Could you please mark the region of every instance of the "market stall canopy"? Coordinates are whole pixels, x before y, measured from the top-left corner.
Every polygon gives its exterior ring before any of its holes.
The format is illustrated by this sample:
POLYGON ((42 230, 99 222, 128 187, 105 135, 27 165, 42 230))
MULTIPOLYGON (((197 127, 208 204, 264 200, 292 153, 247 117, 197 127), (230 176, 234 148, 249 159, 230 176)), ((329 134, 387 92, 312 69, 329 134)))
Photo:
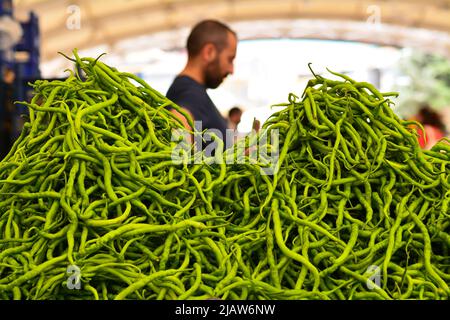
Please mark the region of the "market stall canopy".
POLYGON ((179 48, 184 46, 185 33, 197 21, 204 18, 217 18, 232 24, 241 39, 270 38, 286 37, 291 38, 308 38, 359 41, 386 45, 419 47, 425 50, 439 53, 450 56, 450 0, 399 0, 395 1, 325 0, 189 0, 84 0, 72 1, 50 0, 14 0, 15 14, 18 19, 25 18, 31 9, 40 17, 42 62, 48 61, 54 58, 58 51, 69 52, 75 47, 82 49, 104 45, 111 48, 125 39, 171 31, 175 32, 172 37, 162 36, 158 45, 165 48, 179 48))

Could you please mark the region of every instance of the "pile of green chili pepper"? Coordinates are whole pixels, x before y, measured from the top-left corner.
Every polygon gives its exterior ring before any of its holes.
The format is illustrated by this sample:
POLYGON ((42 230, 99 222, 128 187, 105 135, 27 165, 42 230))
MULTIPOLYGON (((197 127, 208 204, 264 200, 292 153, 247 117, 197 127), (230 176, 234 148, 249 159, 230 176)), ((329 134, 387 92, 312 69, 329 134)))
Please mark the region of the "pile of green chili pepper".
POLYGON ((215 252, 209 245, 210 239, 195 235, 196 231, 207 230, 209 221, 223 219, 208 214, 207 195, 201 190, 212 181, 213 167, 209 171, 200 166, 190 167, 172 162, 172 150, 177 141, 172 141, 172 130, 183 127, 181 123, 166 107, 179 108, 140 79, 130 74, 119 72, 97 60, 79 57, 75 51, 75 62, 80 72, 72 73, 65 81, 37 81, 33 84, 35 95, 29 105, 30 118, 13 148, 0 165, 0 299, 109 299, 118 298, 147 299, 188 297, 198 290, 204 265, 203 261, 215 252), (175 253, 170 250, 173 245, 179 246, 175 253))
POLYGON ((241 163, 226 164, 223 158, 237 155, 236 149, 220 152, 198 164, 174 162, 172 156, 178 141, 172 141, 174 131, 183 125, 167 108, 181 109, 136 76, 116 70, 96 59, 79 57, 74 50, 74 62, 80 71, 71 73, 65 81, 38 81, 33 84, 35 95, 29 105, 30 118, 10 153, 0 163, 0 299, 402 299, 449 299, 450 245, 448 203, 450 199, 449 145, 444 140, 429 151, 420 150, 414 129, 419 123, 401 121, 392 111, 388 93, 383 95, 371 85, 337 74, 341 79, 332 80, 316 75, 308 84, 301 98, 290 93, 288 102, 265 123, 261 134, 246 144, 249 148, 256 140, 258 148, 280 152, 274 175, 261 174, 267 161, 250 162, 247 154, 241 163), (262 138, 279 131, 279 149, 271 138, 262 138))
POLYGON ((449 144, 444 140, 438 143, 429 151, 421 150, 414 127, 421 127, 421 123, 401 121, 392 111, 390 97, 397 93, 381 93, 369 83, 355 81, 347 76, 329 71, 339 79, 333 80, 317 75, 308 83, 301 98, 290 93, 288 103, 277 105, 285 108, 273 114, 263 126, 266 136, 275 129, 280 132, 280 144, 278 170, 273 176, 259 176, 255 166, 241 166, 240 177, 227 181, 217 201, 233 206, 233 226, 228 228, 227 237, 244 233, 254 233, 253 241, 241 240, 242 245, 248 245, 238 265, 238 278, 228 287, 244 289, 259 284, 261 291, 255 289, 250 297, 265 299, 311 299, 448 299, 450 294, 450 219, 448 207, 450 193, 449 144))

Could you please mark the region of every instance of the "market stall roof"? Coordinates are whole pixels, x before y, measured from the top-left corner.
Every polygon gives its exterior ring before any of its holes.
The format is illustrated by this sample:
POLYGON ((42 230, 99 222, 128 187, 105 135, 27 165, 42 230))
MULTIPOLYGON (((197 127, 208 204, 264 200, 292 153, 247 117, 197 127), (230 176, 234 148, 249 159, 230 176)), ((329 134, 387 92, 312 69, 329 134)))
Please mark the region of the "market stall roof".
MULTIPOLYGON (((80 49, 103 45, 112 46, 126 39, 167 31, 172 31, 185 33, 194 23, 203 18, 217 18, 232 24, 242 39, 289 37, 359 41, 386 45, 418 47, 450 56, 450 0, 398 0, 386 1, 336 0, 144 0, 79 0, 75 1, 59 0, 14 0, 15 14, 19 20, 25 20, 30 9, 40 17, 42 62, 54 59, 58 51, 69 52, 76 47, 80 49)), ((161 47, 181 47, 185 38, 178 35, 171 38, 165 37, 161 39, 161 47)))

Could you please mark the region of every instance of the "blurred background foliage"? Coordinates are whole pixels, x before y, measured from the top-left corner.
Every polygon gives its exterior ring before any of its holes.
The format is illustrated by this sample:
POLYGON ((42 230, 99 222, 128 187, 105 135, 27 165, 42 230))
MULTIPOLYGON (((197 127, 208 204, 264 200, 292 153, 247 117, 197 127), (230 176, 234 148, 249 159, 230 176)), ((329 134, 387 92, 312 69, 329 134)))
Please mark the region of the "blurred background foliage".
POLYGON ((399 72, 402 76, 403 81, 399 81, 396 85, 395 90, 400 93, 397 109, 399 113, 408 118, 416 114, 420 107, 426 105, 439 112, 443 112, 446 108, 450 107, 450 62, 447 58, 434 54, 426 53, 418 51, 414 51, 399 61, 399 72))

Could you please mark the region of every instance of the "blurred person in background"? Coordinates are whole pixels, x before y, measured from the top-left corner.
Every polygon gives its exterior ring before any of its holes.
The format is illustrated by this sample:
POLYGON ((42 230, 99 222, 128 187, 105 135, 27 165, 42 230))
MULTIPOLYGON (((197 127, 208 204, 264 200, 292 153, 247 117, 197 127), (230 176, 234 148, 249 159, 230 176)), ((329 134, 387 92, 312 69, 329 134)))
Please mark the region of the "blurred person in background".
POLYGON ((1 89, 0 97, 1 99, 0 103, 2 104, 0 107, 1 111, 0 118, 0 160, 4 158, 7 154, 12 146, 13 117, 14 107, 14 89, 15 73, 11 68, 7 67, 2 71, 2 82, 0 83, 1 89))
POLYGON ((230 129, 237 130, 237 128, 238 126, 241 121, 242 113, 243 113, 241 108, 237 106, 234 106, 236 107, 231 108, 228 113, 228 128, 230 129))
POLYGON ((446 127, 443 121, 443 117, 439 113, 434 110, 428 105, 423 105, 419 110, 417 114, 414 119, 422 124, 424 128, 424 133, 419 127, 417 130, 419 137, 419 143, 422 149, 429 149, 438 141, 442 138, 446 136, 447 132, 446 127))
MULTIPOLYGON (((168 90, 166 96, 178 105, 196 121, 201 121, 202 126, 201 130, 212 129, 217 129, 221 134, 225 143, 226 137, 227 121, 220 113, 208 94, 206 89, 214 89, 218 87, 228 75, 232 74, 234 70, 234 60, 236 55, 237 45, 237 34, 226 25, 216 20, 204 20, 195 25, 188 36, 187 45, 188 60, 183 70, 176 77, 168 90)), ((184 116, 172 108, 172 112, 183 121, 184 126, 189 130, 192 130, 184 116)))

